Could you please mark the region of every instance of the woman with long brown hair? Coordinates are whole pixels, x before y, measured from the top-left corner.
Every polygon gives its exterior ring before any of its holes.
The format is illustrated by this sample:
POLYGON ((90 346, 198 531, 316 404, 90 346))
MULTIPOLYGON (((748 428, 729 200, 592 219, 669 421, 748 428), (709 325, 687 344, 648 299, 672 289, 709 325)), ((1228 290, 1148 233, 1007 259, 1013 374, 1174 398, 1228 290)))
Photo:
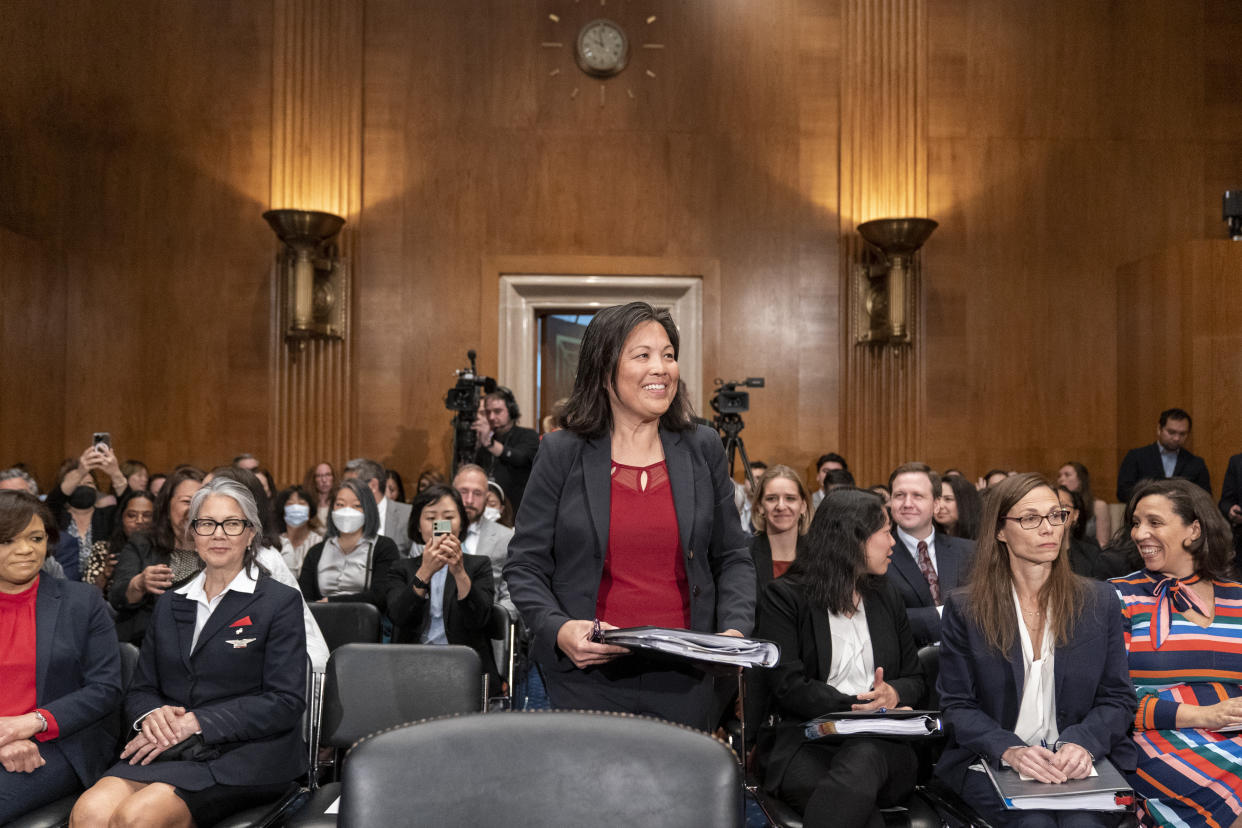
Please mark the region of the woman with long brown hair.
POLYGON ((1058 783, 1089 776, 1094 762, 1107 758, 1123 771, 1133 771, 1138 756, 1127 734, 1138 703, 1130 685, 1117 596, 1108 586, 1073 574, 1068 558, 1068 516, 1049 480, 1037 474, 1018 474, 987 489, 973 568, 967 589, 951 594, 944 608, 938 688, 950 740, 935 772, 993 825, 1115 825, 1117 815, 1084 811, 1006 811, 985 773, 969 772, 977 761, 998 769, 1005 764, 1041 782, 1058 783))

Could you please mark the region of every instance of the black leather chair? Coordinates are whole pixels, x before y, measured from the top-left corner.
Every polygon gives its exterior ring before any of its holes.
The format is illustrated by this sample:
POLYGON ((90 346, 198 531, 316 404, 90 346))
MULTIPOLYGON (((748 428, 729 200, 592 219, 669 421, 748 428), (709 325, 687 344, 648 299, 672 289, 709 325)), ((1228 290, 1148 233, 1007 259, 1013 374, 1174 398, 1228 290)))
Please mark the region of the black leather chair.
MULTIPOLYGON (((398 644, 347 644, 331 653, 324 682, 320 744, 342 750, 371 733, 414 720, 484 710, 482 665, 477 653, 469 647, 398 644)), ((290 826, 336 826, 336 816, 324 813, 340 794, 340 783, 328 783, 314 790, 308 802, 290 819, 290 826)))
MULTIPOLYGON (((60 828, 68 825, 70 814, 79 794, 74 794, 55 801, 26 814, 9 824, 8 828, 60 828)), ((128 641, 119 643, 123 692, 127 691, 138 661, 139 649, 128 641)), ((119 705, 116 713, 118 740, 116 751, 117 756, 128 741, 131 735, 130 723, 125 719, 123 708, 119 705)))
MULTIPOLYGON (((494 604, 489 625, 489 638, 500 645, 500 658, 497 662, 497 668, 503 681, 507 684, 508 690, 504 695, 511 695, 513 691, 515 666, 515 653, 518 620, 516 614, 500 604, 494 604)), ((488 690, 489 696, 502 696, 502 688, 492 687, 488 690)))
POLYGON ((379 643, 381 639, 381 618, 379 610, 372 604, 361 602, 331 602, 323 603, 315 602, 308 605, 315 620, 321 631, 331 653, 344 644, 355 643, 379 643))
POLYGON ((725 744, 702 732, 650 718, 622 714, 558 711, 534 711, 495 716, 459 716, 412 724, 373 735, 353 747, 345 761, 340 825, 350 826, 429 824, 449 827, 588 825, 598 828, 644 826, 739 828, 744 823, 740 769, 733 754, 725 744))

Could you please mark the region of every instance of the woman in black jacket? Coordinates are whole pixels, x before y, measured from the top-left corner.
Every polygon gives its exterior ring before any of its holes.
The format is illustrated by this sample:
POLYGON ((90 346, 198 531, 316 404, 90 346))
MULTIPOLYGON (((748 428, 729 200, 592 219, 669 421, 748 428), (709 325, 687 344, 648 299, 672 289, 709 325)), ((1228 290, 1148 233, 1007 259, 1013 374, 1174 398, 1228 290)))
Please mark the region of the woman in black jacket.
POLYGON ((385 608, 385 582, 390 568, 397 560, 399 554, 395 543, 389 538, 379 534, 379 513, 374 497, 369 488, 355 479, 343 480, 333 497, 327 525, 326 540, 308 549, 298 580, 306 601, 363 602, 374 604, 383 614, 385 608))

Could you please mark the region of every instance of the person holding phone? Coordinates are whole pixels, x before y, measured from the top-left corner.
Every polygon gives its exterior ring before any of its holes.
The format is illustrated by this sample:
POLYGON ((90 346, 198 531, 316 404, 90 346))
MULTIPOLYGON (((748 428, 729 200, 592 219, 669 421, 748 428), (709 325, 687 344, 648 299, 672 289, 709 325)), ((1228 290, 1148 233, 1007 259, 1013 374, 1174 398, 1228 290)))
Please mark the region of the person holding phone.
POLYGON ((492 688, 499 689, 501 685, 488 633, 494 598, 494 586, 489 557, 463 553, 460 537, 467 522, 463 501, 455 489, 437 483, 420 491, 412 503, 409 536, 415 544, 423 544, 423 554, 396 562, 389 570, 383 589, 387 596, 387 613, 394 626, 393 643, 458 644, 471 647, 478 653, 492 688))

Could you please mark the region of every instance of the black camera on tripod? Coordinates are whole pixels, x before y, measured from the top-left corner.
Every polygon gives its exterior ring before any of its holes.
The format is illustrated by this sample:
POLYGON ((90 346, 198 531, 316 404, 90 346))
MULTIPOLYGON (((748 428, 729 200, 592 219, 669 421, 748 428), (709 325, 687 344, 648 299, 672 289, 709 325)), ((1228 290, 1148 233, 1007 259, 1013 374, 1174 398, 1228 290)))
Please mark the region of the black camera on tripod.
POLYGON ((447 393, 445 399, 446 409, 457 413, 452 422, 454 429, 453 472, 462 464, 472 462, 477 446, 477 436, 472 427, 477 417, 482 397, 496 390, 497 384, 494 378, 478 375, 476 361, 476 350, 466 352, 470 367, 456 370, 457 382, 447 393))
POLYGON ((751 377, 741 381, 735 381, 725 382, 719 379, 716 380, 718 387, 710 401, 711 408, 720 415, 736 415, 749 411, 749 392, 738 390, 739 387, 748 388, 764 388, 765 382, 763 377, 751 377))

